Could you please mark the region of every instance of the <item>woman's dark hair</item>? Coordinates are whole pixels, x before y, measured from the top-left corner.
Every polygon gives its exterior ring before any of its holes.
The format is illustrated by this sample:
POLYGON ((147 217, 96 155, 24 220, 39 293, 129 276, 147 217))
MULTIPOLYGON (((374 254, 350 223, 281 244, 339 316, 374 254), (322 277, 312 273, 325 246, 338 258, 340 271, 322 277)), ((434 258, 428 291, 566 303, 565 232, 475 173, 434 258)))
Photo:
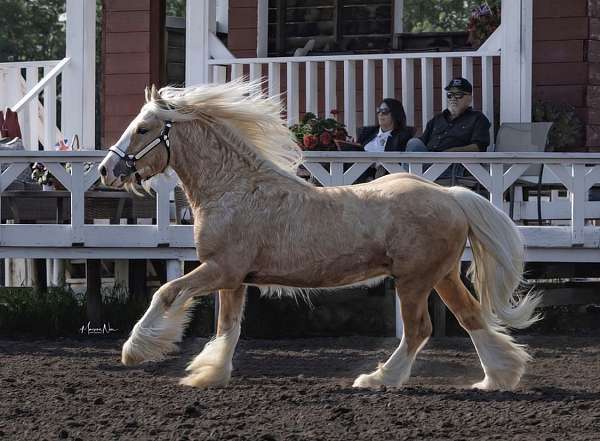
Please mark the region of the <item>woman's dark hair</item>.
POLYGON ((390 111, 391 116, 394 122, 394 130, 403 129, 406 127, 406 115, 403 106, 401 102, 393 98, 386 98, 381 101, 386 104, 390 111))

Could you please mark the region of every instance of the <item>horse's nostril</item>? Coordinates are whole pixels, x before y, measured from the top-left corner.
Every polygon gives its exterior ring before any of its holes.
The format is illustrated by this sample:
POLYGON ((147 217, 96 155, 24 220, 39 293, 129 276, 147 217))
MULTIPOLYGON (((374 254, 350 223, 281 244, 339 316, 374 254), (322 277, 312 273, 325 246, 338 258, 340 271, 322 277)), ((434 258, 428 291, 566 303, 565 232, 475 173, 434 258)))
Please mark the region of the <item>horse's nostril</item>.
POLYGON ((100 170, 99 170, 101 175, 104 176, 108 175, 107 174, 107 171, 106 167, 102 165, 101 167, 100 165, 100 170))

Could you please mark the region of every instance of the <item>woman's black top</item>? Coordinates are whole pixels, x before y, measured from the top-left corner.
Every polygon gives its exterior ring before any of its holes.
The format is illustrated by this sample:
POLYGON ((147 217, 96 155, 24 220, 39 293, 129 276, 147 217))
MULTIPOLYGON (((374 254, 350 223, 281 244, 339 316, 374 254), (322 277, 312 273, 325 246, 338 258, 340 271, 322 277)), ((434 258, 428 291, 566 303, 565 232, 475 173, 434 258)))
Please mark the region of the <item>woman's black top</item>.
MULTIPOLYGON (((388 138, 383 151, 405 151, 408 140, 413 137, 414 129, 411 127, 406 127, 401 129, 393 130, 391 134, 388 138)), ((358 142, 364 147, 379 134, 379 126, 367 126, 360 129, 358 136, 358 142)))

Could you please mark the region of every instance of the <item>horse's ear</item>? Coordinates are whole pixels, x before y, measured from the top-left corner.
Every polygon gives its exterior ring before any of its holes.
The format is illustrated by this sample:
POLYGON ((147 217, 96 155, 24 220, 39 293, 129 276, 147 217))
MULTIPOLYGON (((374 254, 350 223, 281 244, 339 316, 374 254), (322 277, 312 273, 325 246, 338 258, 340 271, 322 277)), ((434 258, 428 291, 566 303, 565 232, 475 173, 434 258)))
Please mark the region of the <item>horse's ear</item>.
POLYGON ((151 100, 154 101, 160 100, 161 97, 160 96, 157 89, 154 84, 151 87, 151 100))
POLYGON ((147 103, 151 101, 151 96, 150 89, 147 85, 145 88, 145 102, 147 103))

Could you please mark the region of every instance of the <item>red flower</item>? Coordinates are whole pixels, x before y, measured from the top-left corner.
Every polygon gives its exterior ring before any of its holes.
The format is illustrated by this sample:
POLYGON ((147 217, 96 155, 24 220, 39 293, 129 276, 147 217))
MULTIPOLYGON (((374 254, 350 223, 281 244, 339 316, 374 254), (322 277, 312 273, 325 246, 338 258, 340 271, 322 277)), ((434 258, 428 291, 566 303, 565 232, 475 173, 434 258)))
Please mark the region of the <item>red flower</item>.
POLYGON ((309 134, 305 134, 303 138, 303 142, 304 146, 308 149, 312 149, 317 146, 318 142, 318 137, 314 135, 309 134))

